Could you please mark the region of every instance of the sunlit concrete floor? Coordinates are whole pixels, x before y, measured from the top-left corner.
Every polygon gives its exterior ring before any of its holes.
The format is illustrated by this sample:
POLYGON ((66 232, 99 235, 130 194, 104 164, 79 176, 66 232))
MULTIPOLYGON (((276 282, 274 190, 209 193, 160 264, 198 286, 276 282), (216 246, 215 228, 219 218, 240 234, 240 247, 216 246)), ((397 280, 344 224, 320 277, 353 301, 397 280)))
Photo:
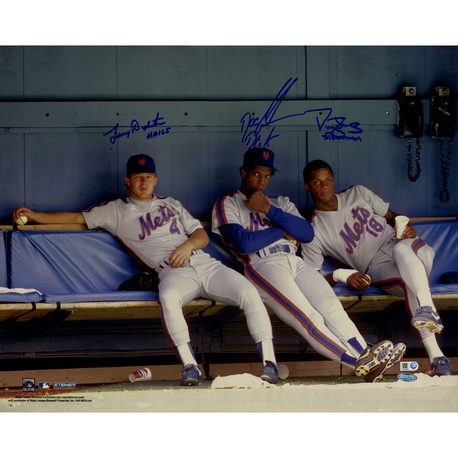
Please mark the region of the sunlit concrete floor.
MULTIPOLYGON (((399 381, 396 375, 389 375, 381 382, 374 384, 365 383, 359 378, 354 376, 332 377, 311 377, 289 378, 276 385, 270 385, 251 375, 249 381, 240 387, 234 388, 229 382, 226 388, 212 388, 216 382, 204 380, 200 386, 190 387, 181 387, 178 381, 150 381, 134 383, 127 382, 95 385, 82 385, 72 390, 37 390, 33 393, 25 393, 18 389, 0 389, 0 412, 458 412, 458 376, 442 377, 429 377, 423 374, 417 374, 417 380, 412 382, 399 381), (253 380, 259 382, 257 387, 253 387, 253 380)), ((233 379, 229 376, 220 378, 220 382, 233 379)))

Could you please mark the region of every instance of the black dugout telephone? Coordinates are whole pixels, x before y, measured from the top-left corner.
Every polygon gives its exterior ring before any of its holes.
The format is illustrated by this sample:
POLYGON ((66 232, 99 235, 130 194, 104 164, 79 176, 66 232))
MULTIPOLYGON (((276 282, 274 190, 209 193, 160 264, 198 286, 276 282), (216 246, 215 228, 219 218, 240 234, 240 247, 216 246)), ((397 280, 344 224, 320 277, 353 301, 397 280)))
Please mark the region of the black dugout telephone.
POLYGON ((455 136, 456 114, 455 102, 451 96, 449 88, 443 87, 435 87, 435 93, 430 100, 430 114, 429 133, 434 138, 452 138, 455 136))
POLYGON ((419 178, 421 172, 420 161, 420 139, 423 134, 423 111, 422 100, 416 93, 416 87, 410 86, 403 86, 397 100, 397 137, 409 139, 407 149, 408 179, 413 182, 419 178), (412 173, 412 166, 413 162, 412 158, 410 138, 416 138, 416 172, 414 176, 412 173))
POLYGON ((402 88, 401 93, 397 100, 397 134, 399 138, 421 138, 423 134, 423 109, 422 102, 419 96, 416 95, 416 88, 411 86, 406 86, 402 88))
POLYGON ((442 187, 440 193, 439 198, 442 203, 447 203, 450 199, 450 193, 448 187, 448 181, 451 158, 451 143, 456 131, 456 108, 455 101, 451 96, 449 88, 445 87, 436 87, 434 93, 431 97, 430 102, 430 115, 429 132, 432 137, 440 140, 440 158, 442 182, 442 187), (448 146, 444 148, 443 140, 448 138, 448 146))

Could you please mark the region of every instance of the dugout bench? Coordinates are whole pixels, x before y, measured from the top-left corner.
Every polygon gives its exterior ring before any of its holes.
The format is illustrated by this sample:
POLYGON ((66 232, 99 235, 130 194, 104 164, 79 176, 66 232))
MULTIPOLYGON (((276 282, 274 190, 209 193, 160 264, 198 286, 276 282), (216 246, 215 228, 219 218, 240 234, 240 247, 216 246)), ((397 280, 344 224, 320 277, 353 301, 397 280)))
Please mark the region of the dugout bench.
MULTIPOLYGON (((5 225, 0 233, 0 360, 5 364, 14 360, 20 367, 20 361, 34 359, 44 361, 80 358, 125 358, 146 357, 153 358, 156 364, 176 362, 173 350, 163 331, 157 291, 118 291, 119 284, 146 269, 129 254, 118 240, 103 230, 88 230, 85 226, 27 225, 19 228, 5 225)), ((209 362, 224 362, 240 360, 243 355, 257 359, 255 346, 247 330, 245 318, 239 308, 206 299, 196 299, 184 307, 194 349, 207 372, 209 362)), ((439 338, 443 348, 447 348, 449 356, 457 356, 458 340, 456 331, 458 324, 458 283, 455 276, 443 274, 458 272, 458 220, 448 220, 414 222, 417 232, 437 253, 430 277, 431 287, 436 306, 440 312, 446 328, 439 338)), ((421 346, 415 331, 409 324, 403 299, 390 295, 373 286, 361 292, 340 284, 333 289, 367 341, 385 338, 404 341, 410 349, 421 346)), ((320 358, 297 333, 271 314, 276 352, 280 360, 311 360, 320 358)), ((241 267, 215 234, 205 225, 211 242, 204 251, 240 272, 241 267)))

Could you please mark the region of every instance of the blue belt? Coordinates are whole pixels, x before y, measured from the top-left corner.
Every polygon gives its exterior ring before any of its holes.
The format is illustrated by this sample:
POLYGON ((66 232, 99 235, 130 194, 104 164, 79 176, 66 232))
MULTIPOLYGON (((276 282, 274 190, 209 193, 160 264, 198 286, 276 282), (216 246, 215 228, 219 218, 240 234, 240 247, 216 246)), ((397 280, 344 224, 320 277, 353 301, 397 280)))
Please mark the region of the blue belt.
POLYGON ((262 258, 263 257, 268 256, 273 254, 284 253, 295 254, 295 249, 290 245, 287 244, 283 245, 276 245, 272 247, 265 248, 256 252, 257 255, 262 258))

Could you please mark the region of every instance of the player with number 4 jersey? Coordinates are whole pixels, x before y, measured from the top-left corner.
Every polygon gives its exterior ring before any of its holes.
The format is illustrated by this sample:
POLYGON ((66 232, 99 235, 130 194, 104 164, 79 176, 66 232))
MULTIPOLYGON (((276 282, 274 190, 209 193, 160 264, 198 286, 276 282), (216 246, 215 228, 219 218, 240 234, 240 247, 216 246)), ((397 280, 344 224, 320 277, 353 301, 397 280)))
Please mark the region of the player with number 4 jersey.
POLYGON ((129 190, 129 198, 115 200, 82 212, 39 213, 23 207, 13 213, 14 221, 21 216, 27 216, 29 220, 41 223, 86 223, 89 228, 103 228, 121 241, 131 253, 145 265, 159 274, 159 297, 164 328, 183 367, 181 384, 187 386, 201 384, 202 377, 191 345, 189 332, 182 308, 195 298, 202 297, 239 307, 244 311, 249 331, 261 356, 263 368, 260 378, 270 383, 278 383, 278 367, 274 353, 271 323, 264 305, 255 288, 239 273, 213 258, 202 250, 208 243, 209 239, 202 225, 175 199, 154 194, 157 178, 154 160, 148 155, 141 154, 129 157, 125 182, 129 190))

